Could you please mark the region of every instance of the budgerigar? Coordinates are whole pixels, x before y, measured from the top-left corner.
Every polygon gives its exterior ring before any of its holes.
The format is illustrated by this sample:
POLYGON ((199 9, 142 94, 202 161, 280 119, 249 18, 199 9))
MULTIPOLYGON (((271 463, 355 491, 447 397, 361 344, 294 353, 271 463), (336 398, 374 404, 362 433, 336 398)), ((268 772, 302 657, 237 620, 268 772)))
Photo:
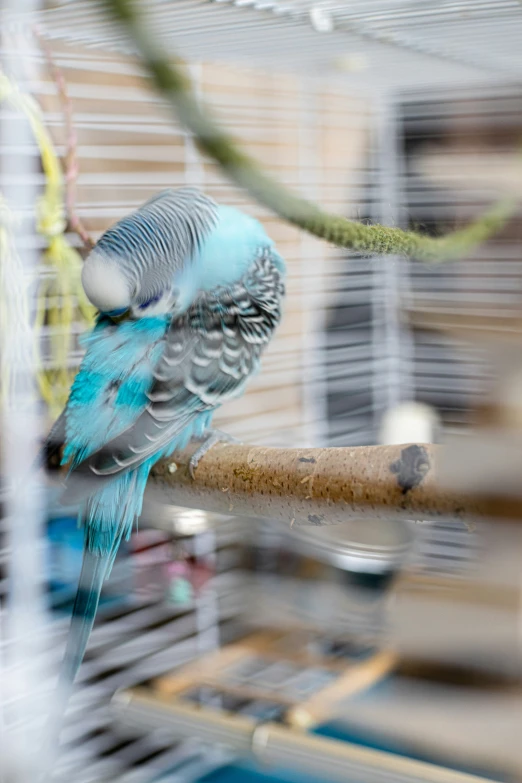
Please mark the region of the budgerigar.
POLYGON ((103 581, 109 574, 122 539, 128 539, 142 508, 142 499, 151 467, 161 458, 186 445, 192 437, 206 438, 215 409, 243 392, 248 378, 257 370, 261 356, 279 322, 284 291, 285 264, 259 222, 233 208, 220 205, 193 188, 162 191, 137 210, 110 228, 100 239, 84 263, 82 279, 86 295, 100 312, 94 329, 85 337, 86 352, 64 411, 50 435, 49 446, 64 442, 63 463, 70 466, 62 501, 67 504, 81 499, 80 516, 85 532, 84 558, 61 677, 72 684, 83 657, 97 608, 103 581))

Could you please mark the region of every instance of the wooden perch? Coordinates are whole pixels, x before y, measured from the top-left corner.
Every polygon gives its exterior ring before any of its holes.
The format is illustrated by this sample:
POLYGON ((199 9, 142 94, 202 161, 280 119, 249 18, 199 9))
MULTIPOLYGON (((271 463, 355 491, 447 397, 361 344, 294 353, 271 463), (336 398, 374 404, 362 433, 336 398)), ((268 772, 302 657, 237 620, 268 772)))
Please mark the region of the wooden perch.
POLYGON ((458 495, 441 489, 436 480, 436 466, 443 456, 444 447, 426 444, 420 445, 369 446, 348 448, 269 448, 249 445, 217 444, 203 457, 196 471, 195 480, 190 477, 187 466, 191 453, 189 449, 159 463, 151 472, 151 486, 160 493, 160 499, 177 506, 184 506, 216 512, 279 519, 289 523, 323 525, 339 524, 356 515, 387 517, 397 514, 410 519, 426 519, 443 516, 463 519, 479 516, 510 518, 522 518, 520 501, 506 502, 484 497, 458 495))

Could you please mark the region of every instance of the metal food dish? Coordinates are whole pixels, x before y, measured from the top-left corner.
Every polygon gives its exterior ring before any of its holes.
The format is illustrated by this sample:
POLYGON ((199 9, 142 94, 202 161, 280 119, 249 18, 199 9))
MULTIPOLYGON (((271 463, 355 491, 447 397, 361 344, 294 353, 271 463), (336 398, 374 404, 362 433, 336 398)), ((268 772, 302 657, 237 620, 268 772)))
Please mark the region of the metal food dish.
POLYGON ((370 573, 380 573, 394 571, 402 565, 411 547, 414 535, 411 523, 397 519, 380 519, 354 518, 343 524, 331 526, 303 526, 292 529, 292 546, 302 554, 309 556, 343 570, 370 573))

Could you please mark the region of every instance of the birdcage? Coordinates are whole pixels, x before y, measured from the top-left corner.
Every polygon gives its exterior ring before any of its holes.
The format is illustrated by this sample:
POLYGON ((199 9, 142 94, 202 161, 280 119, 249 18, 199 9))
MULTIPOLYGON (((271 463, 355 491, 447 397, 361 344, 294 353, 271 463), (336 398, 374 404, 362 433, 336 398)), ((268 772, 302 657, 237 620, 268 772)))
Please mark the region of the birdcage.
MULTIPOLYGON (((95 241, 113 223, 162 188, 191 185, 260 219, 289 265, 284 321, 246 395, 219 412, 218 426, 239 439, 262 446, 361 446, 380 442, 385 414, 404 403, 421 403, 434 409, 446 432, 464 432, 490 373, 483 348, 409 322, 403 314, 421 306, 442 313, 465 305, 500 313, 519 307, 522 282, 517 216, 497 235, 458 261, 435 265, 397 255, 379 255, 336 247, 290 225, 232 181, 213 159, 201 153, 194 138, 147 79, 128 30, 92 0, 10 1, 2 9, 1 133, 2 367, 13 368, 13 386, 4 377, 3 460, 6 490, 2 537, 2 599, 10 595, 21 619, 17 626, 4 611, 1 695, 7 725, 14 714, 19 720, 15 749, 37 746, 65 636, 79 553, 74 521, 64 511, 47 522, 37 486, 13 493, 8 490, 25 485, 32 453, 64 401, 83 352, 78 338, 93 317, 79 284, 84 231, 95 241)), ((518 0, 443 0, 428 5, 420 0, 273 0, 158 0, 140 4, 152 35, 176 58, 199 100, 243 148, 282 183, 327 210, 361 222, 412 228, 436 237, 467 224, 502 195, 516 191, 516 158, 522 124, 521 61, 522 6, 518 0)), ((236 639, 252 610, 251 575, 246 573, 244 550, 299 551, 304 559, 323 546, 323 564, 335 570, 340 542, 315 544, 313 536, 264 520, 255 524, 238 516, 164 507, 151 496, 140 528, 117 563, 68 714, 58 772, 62 780, 195 781, 232 761, 238 749, 224 751, 211 731, 174 741, 159 723, 116 729, 110 698, 236 639)), ((448 591, 483 579, 514 593, 504 621, 497 623, 495 670, 518 651, 517 562, 500 574, 503 555, 490 533, 446 519, 427 525, 407 525, 391 546, 369 556, 360 541, 348 540, 349 573, 391 573, 399 562, 406 580, 401 599, 385 623, 396 624, 395 642, 424 656, 428 654, 410 627, 430 614, 411 586, 438 579, 448 591)), ((275 582, 255 609, 267 625, 279 600, 280 626, 296 619, 302 584, 296 577, 290 590, 275 582)), ((363 638, 382 632, 383 605, 342 603, 342 622, 363 638)), ((21 781, 33 776, 42 759, 17 752, 21 781)), ((299 633, 318 620, 322 607, 300 615, 299 633)), ((349 759, 341 773, 322 760, 326 775, 348 774, 349 759)), ((438 649, 434 656, 458 657, 459 638, 450 652, 438 649)), ((512 531, 508 548, 519 552, 519 535, 512 531)), ((335 612, 325 622, 339 623, 335 612)))

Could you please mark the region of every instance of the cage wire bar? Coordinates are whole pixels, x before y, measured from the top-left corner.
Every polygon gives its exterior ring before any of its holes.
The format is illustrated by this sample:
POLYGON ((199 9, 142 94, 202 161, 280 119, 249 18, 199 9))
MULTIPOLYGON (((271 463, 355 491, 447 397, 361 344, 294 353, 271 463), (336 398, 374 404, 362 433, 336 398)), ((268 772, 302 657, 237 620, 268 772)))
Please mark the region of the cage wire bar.
MULTIPOLYGON (((425 88, 459 83, 476 84, 517 80, 522 72, 522 60, 518 47, 522 23, 522 14, 518 0, 444 0, 427 4, 422 0, 367 0, 343 1, 262 2, 238 0, 179 0, 174 4, 151 2, 147 6, 153 17, 154 29, 179 48, 179 54, 192 60, 222 59, 225 50, 229 59, 284 69, 306 68, 311 71, 348 76, 354 88, 399 90, 406 84, 425 88), (488 46, 486 55, 481 48, 486 42, 488 46), (215 36, 217 24, 221 35, 215 36)), ((100 10, 87 0, 60 3, 41 15, 50 36, 101 48, 105 46, 129 52, 131 48, 122 31, 104 17, 100 10)))
MULTIPOLYGON (((378 429, 383 413, 412 398, 411 376, 413 368, 406 351, 407 341, 405 330, 401 323, 400 314, 401 303, 407 279, 404 259, 398 255, 372 258, 375 276, 373 306, 373 334, 374 406, 374 440, 378 438, 378 429)), ((381 97, 375 100, 374 127, 375 167, 377 179, 375 205, 375 221, 384 225, 401 226, 400 216, 399 135, 397 106, 388 98, 381 97)))
MULTIPOLYGON (((0 665, 2 728, 1 766, 6 780, 20 781, 35 780, 48 763, 50 756, 46 732, 47 702, 46 695, 52 673, 46 650, 48 636, 47 613, 45 604, 42 536, 43 506, 37 479, 30 469, 38 451, 41 421, 36 389, 34 355, 34 336, 30 321, 33 302, 28 301, 27 292, 33 283, 39 261, 34 243, 36 206, 39 193, 35 183, 38 153, 27 118, 18 115, 0 123, 0 156, 1 192, 7 206, 3 211, 1 229, 10 240, 3 248, 3 289, 0 293, 2 310, 10 316, 3 322, 1 351, 9 357, 11 380, 2 397, 2 467, 4 520, 9 557, 9 602, 1 608, 2 659, 0 665)), ((34 45, 29 27, 40 7, 39 0, 23 0, 22 4, 8 1, 7 7, 23 13, 23 22, 13 30, 2 32, 2 67, 21 86, 27 86, 33 71, 31 56, 34 45)))
MULTIPOLYGON (((302 328, 301 341, 304 360, 302 364, 303 377, 302 381, 304 414, 303 431, 303 441, 305 445, 326 445, 327 435, 325 340, 324 269, 317 263, 315 243, 302 231, 299 239, 301 260, 300 271, 302 282, 302 309, 308 316, 302 328), (313 278, 308 272, 311 267, 314 271, 313 278)), ((318 139, 317 128, 317 119, 318 111, 317 100, 303 84, 299 91, 299 113, 298 162, 300 191, 311 200, 316 202, 319 196, 318 179, 319 162, 317 152, 318 139)))
MULTIPOLYGON (((196 631, 198 653, 203 654, 219 646, 219 600, 217 592, 213 585, 209 583, 195 599, 196 631)), ((184 140, 185 148, 185 181, 187 186, 197 187, 204 191, 206 185, 205 168, 196 148, 192 135, 185 134, 184 140)), ((217 558, 216 533, 212 530, 207 530, 195 535, 194 540, 194 553, 201 557, 206 558, 215 566, 217 558)), ((197 64, 191 64, 188 69, 195 88, 196 95, 201 98, 201 67, 197 64)))

